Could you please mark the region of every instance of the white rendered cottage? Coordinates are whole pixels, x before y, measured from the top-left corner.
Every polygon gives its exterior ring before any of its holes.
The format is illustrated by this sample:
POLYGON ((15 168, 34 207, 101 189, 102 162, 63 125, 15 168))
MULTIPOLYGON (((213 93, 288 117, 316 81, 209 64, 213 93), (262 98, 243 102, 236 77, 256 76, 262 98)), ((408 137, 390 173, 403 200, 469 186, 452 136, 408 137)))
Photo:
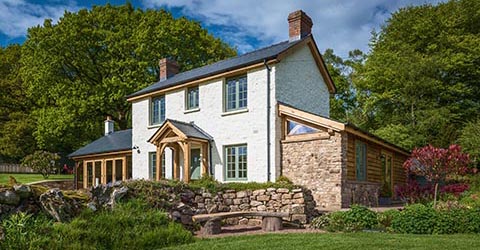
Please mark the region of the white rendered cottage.
POLYGON ((219 181, 254 181, 258 182, 273 181, 280 173, 280 133, 282 125, 277 114, 277 104, 281 102, 318 115, 329 117, 329 97, 335 90, 310 31, 312 23, 310 18, 304 13, 300 11, 289 15, 290 31, 290 40, 249 53, 186 72, 175 74, 178 68, 174 62, 163 59, 160 64, 161 80, 154 84, 129 96, 128 100, 132 103, 132 145, 140 150, 132 154, 133 178, 155 178, 154 172, 165 178, 179 178, 183 180, 198 179, 204 174, 212 174, 219 181), (155 171, 154 163, 161 163, 163 171, 155 171))
POLYGON ((177 179, 187 182, 205 175, 211 175, 221 182, 259 182, 274 181, 281 175, 285 175, 295 182, 311 189, 314 197, 320 206, 337 208, 347 206, 357 198, 353 193, 359 191, 368 195, 377 195, 381 185, 393 190, 395 183, 405 182, 400 175, 401 161, 409 152, 352 126, 329 119, 329 96, 335 93, 335 87, 311 33, 312 21, 303 11, 295 11, 288 16, 289 28, 289 40, 236 57, 178 74, 178 65, 174 61, 167 59, 160 60, 160 81, 127 97, 132 104, 132 130, 113 132, 110 119, 106 121, 106 135, 70 155, 77 163, 77 174, 80 186, 86 188, 98 182, 105 183, 132 178, 141 178, 158 180, 162 178, 177 179))

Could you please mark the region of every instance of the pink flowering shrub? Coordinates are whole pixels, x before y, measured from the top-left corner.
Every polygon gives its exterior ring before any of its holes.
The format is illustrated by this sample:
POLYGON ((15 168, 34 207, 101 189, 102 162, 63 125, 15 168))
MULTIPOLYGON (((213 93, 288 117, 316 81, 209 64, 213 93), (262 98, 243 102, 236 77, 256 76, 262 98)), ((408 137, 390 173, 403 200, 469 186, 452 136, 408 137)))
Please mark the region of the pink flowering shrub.
MULTIPOLYGON (((435 207, 438 188, 440 183, 445 183, 449 177, 457 175, 465 175, 469 170, 468 166, 470 162, 469 154, 462 153, 461 147, 458 145, 451 145, 448 149, 432 147, 432 144, 424 147, 414 149, 411 155, 404 164, 403 166, 408 176, 416 175, 417 176, 423 176, 430 184, 430 188, 426 187, 419 187, 418 184, 412 183, 409 182, 402 190, 398 190, 399 197, 408 197, 410 203, 415 202, 411 200, 428 198, 432 192, 431 187, 433 187, 433 195, 434 205, 435 207)), ((462 188, 464 192, 469 187, 453 186, 447 188, 445 191, 459 192, 462 188)))

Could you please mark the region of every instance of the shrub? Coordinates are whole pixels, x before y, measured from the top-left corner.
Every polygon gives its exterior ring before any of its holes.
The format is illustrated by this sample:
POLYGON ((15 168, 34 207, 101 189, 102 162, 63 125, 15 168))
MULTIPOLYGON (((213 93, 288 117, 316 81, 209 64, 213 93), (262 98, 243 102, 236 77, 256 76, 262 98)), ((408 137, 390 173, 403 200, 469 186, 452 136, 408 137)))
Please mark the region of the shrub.
POLYGON ((315 218, 311 221, 310 226, 311 228, 318 229, 325 229, 330 223, 331 218, 330 214, 322 214, 322 215, 315 218))
POLYGON ((399 215, 400 211, 396 209, 391 209, 377 214, 378 223, 384 230, 389 231, 392 224, 392 221, 399 215))
POLYGON ((421 185, 415 180, 409 179, 405 185, 396 186, 395 191, 396 196, 406 202, 410 204, 419 203, 426 203, 432 200, 434 191, 431 185, 421 185))
POLYGON ((480 206, 478 206, 472 209, 468 209, 465 213, 465 223, 464 228, 466 233, 480 233, 480 206))
POLYGON ((395 216, 392 221, 391 226, 394 231, 400 233, 425 234, 431 234, 435 226, 436 216, 436 211, 432 207, 426 206, 422 204, 415 204, 406 206, 404 210, 399 213, 398 216, 395 216))
POLYGON ((411 156, 405 162, 403 166, 408 174, 412 174, 425 177, 434 187, 434 208, 437 200, 438 189, 439 183, 444 183, 450 177, 456 175, 465 175, 468 171, 468 166, 470 163, 469 155, 462 152, 461 147, 457 145, 450 145, 448 149, 436 148, 431 145, 429 145, 422 148, 415 148, 412 152, 411 156))
POLYGON ((35 245, 39 244, 45 240, 42 234, 49 230, 52 226, 52 222, 46 218, 48 217, 39 214, 36 218, 32 214, 18 213, 10 216, 2 221, 1 226, 3 228, 4 238, 3 240, 0 240, 0 249, 8 250, 9 249, 33 249, 35 245))
POLYGON ((159 248, 192 242, 193 238, 192 234, 180 225, 169 220, 166 214, 158 210, 149 208, 146 204, 137 200, 134 200, 127 203, 120 204, 112 211, 103 211, 96 213, 87 210, 69 224, 54 224, 54 231, 50 236, 52 240, 41 247, 45 249, 148 249, 159 248))
POLYGON ((436 214, 436 223, 433 232, 435 234, 445 234, 464 233, 468 232, 465 227, 467 218, 466 215, 467 210, 458 208, 443 210, 438 210, 436 214))
POLYGON ((350 210, 346 211, 338 211, 323 215, 314 219, 311 224, 311 228, 322 229, 326 229, 327 231, 334 232, 340 231, 349 232, 360 231, 366 229, 372 229, 378 224, 377 217, 376 213, 363 206, 353 205, 350 210))
POLYGON ((460 198, 460 204, 461 204, 469 208, 480 208, 480 192, 476 191, 478 192, 466 191, 468 192, 463 193, 460 198))
POLYGON ((57 163, 60 158, 58 154, 52 153, 45 151, 35 151, 34 153, 26 156, 22 161, 22 166, 29 167, 35 171, 41 173, 46 180, 52 172, 58 168, 58 163, 57 163))
POLYGON ((453 195, 458 197, 461 194, 469 189, 469 185, 468 184, 460 183, 454 183, 452 184, 446 185, 440 188, 440 193, 442 193, 453 194, 453 195))

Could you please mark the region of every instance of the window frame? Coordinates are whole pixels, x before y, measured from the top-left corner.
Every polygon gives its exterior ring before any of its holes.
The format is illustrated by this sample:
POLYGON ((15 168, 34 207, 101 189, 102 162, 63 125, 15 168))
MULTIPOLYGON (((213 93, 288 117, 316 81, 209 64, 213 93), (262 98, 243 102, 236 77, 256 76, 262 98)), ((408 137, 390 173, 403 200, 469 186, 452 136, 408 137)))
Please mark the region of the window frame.
MULTIPOLYGON (((152 151, 148 153, 149 158, 148 162, 149 168, 149 178, 153 180, 156 180, 156 153, 158 152, 154 151, 152 151), (153 162, 155 162, 155 165, 153 165, 153 162)), ((161 178, 166 178, 166 172, 165 174, 166 169, 165 164, 165 154, 162 154, 161 162, 162 174, 161 178)))
POLYGON ((355 180, 358 181, 363 181, 363 182, 367 181, 367 159, 368 149, 367 145, 368 144, 363 141, 359 140, 355 140, 355 180), (363 166, 358 166, 359 164, 358 160, 359 160, 358 156, 359 152, 358 153, 359 146, 363 147, 363 156, 361 160, 363 164, 363 166), (363 175, 359 175, 359 170, 363 170, 363 175))
POLYGON ((247 181, 248 179, 248 146, 245 142, 245 144, 241 144, 227 145, 224 146, 224 178, 225 181, 247 181), (233 177, 229 177, 228 174, 228 149, 230 149, 231 148, 236 148, 234 167, 235 176, 233 177), (245 168, 244 170, 240 170, 240 155, 239 148, 243 148, 244 147, 245 149, 245 168), (244 171, 244 173, 245 177, 239 177, 239 175, 240 171, 244 171))
POLYGON ((200 91, 199 85, 197 85, 195 86, 187 87, 185 91, 185 111, 192 111, 199 110, 199 104, 200 98, 199 93, 200 95, 199 89, 200 91), (197 92, 196 99, 196 106, 191 106, 190 94, 192 89, 196 89, 196 94, 197 92))
POLYGON ((228 113, 229 112, 233 112, 247 110, 248 108, 248 76, 247 74, 243 74, 241 75, 225 78, 223 85, 223 100, 224 112, 228 113), (233 80, 236 80, 235 85, 235 93, 234 91, 235 99, 235 107, 233 108, 229 108, 229 82, 233 80), (245 98, 240 101, 240 83, 238 80, 242 78, 245 78, 245 98), (239 105, 245 101, 245 105, 241 107, 239 105))
POLYGON ((152 97, 151 97, 149 101, 149 124, 150 126, 154 126, 161 125, 166 119, 166 99, 165 95, 160 95, 152 97), (154 121, 154 101, 158 99, 159 101, 160 99, 159 110, 159 121, 154 121), (162 98, 163 100, 163 106, 161 106, 162 104, 162 98), (163 113, 162 115, 162 111, 163 109, 163 113))

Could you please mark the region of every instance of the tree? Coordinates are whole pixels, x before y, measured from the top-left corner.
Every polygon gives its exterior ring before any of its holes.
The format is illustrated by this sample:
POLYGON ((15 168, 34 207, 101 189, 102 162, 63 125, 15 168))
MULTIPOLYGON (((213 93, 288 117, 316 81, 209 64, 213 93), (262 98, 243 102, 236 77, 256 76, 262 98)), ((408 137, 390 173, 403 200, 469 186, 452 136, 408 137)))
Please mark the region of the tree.
POLYGON ((474 165, 476 168, 480 167, 480 118, 475 121, 469 122, 463 129, 461 135, 459 139, 459 143, 462 147, 470 156, 474 165))
POLYGON ((174 19, 170 13, 163 11, 134 9, 131 4, 121 6, 95 6, 91 10, 83 9, 75 13, 66 12, 56 25, 46 19, 43 25, 28 29, 28 36, 22 50, 22 75, 28 96, 33 99, 38 107, 32 112, 37 121, 34 135, 39 147, 55 152, 68 152, 98 138, 102 133, 102 122, 106 115, 113 117, 119 129, 125 129, 130 126, 131 107, 124 97, 157 81, 159 72, 158 60, 167 56, 179 62, 182 71, 187 70, 229 57, 233 56, 237 53, 226 44, 211 35, 196 22, 183 18, 174 19))
POLYGON ((32 169, 37 172, 41 173, 46 180, 54 170, 58 170, 58 161, 60 158, 58 154, 52 153, 45 151, 35 151, 34 153, 26 156, 22 161, 22 167, 28 167, 32 169))
POLYGON ((34 151, 36 146, 32 134, 34 127, 34 122, 30 119, 29 115, 32 108, 32 104, 26 96, 19 73, 21 66, 20 60, 21 56, 21 47, 18 45, 11 45, 5 48, 0 48, 0 139, 0 161, 16 162, 34 151))
POLYGON ((361 117, 358 108, 357 94, 357 89, 354 82, 356 76, 363 64, 366 55, 363 54, 360 50, 356 50, 349 52, 349 57, 345 60, 334 54, 333 49, 327 49, 323 55, 325 61, 332 79, 335 84, 338 92, 330 98, 330 117, 343 122, 362 123, 356 118, 361 117))
POLYGON ((462 153, 461 147, 457 145, 452 145, 447 149, 433 147, 431 144, 424 147, 414 149, 409 159, 404 163, 403 167, 408 174, 413 174, 418 176, 422 176, 434 186, 434 207, 436 206, 436 202, 438 190, 438 185, 445 182, 450 177, 454 175, 461 175, 466 174, 468 170, 468 166, 470 162, 469 155, 465 153, 462 153))
POLYGON ((446 147, 458 139, 462 125, 476 117, 480 110, 480 85, 478 81, 480 77, 480 19, 480 1, 461 0, 431 5, 414 6, 401 9, 393 14, 379 33, 373 33, 371 44, 371 52, 368 56, 361 77, 357 78, 356 86, 363 97, 357 96, 360 107, 367 115, 368 121, 365 128, 379 135, 388 136, 391 141, 410 149, 430 143, 440 147, 446 147))

